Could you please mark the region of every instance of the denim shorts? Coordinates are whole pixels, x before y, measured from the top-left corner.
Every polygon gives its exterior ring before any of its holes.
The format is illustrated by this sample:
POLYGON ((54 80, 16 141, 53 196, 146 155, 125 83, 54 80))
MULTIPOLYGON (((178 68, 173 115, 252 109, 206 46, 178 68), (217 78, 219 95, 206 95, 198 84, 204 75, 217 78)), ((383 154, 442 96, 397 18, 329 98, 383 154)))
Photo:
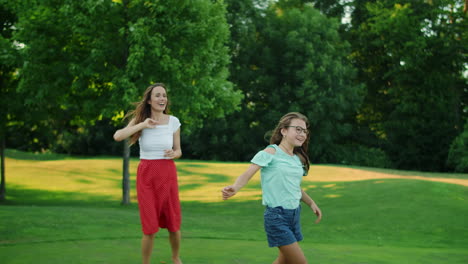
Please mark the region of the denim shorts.
POLYGON ((300 220, 300 215, 301 207, 294 209, 285 209, 281 206, 272 208, 267 206, 264 213, 264 226, 267 236, 269 247, 277 247, 292 244, 292 243, 301 241, 303 238, 301 231, 300 220))

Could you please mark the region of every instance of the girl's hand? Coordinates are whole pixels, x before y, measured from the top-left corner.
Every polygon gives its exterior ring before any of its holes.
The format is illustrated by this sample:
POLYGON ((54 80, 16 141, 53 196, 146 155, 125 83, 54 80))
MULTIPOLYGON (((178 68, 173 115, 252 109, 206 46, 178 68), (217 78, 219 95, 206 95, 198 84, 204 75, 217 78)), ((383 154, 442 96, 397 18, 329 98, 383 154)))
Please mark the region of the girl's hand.
POLYGON ((145 128, 155 128, 156 126, 157 124, 158 126, 159 122, 155 120, 150 118, 146 118, 144 122, 143 121, 145 128))
POLYGON ((223 200, 226 200, 233 196, 237 193, 237 191, 235 187, 231 185, 232 186, 228 186, 222 189, 222 194, 223 200))
POLYGON ((310 207, 313 211, 315 215, 316 213, 317 218, 315 222, 317 224, 321 221, 322 217, 322 213, 318 206, 313 202, 310 206, 310 207))
POLYGON ((255 164, 251 164, 245 172, 238 177, 233 185, 226 186, 226 187, 221 190, 222 194, 223 200, 226 200, 235 195, 239 190, 243 188, 258 170, 262 169, 261 168, 260 166, 255 164))

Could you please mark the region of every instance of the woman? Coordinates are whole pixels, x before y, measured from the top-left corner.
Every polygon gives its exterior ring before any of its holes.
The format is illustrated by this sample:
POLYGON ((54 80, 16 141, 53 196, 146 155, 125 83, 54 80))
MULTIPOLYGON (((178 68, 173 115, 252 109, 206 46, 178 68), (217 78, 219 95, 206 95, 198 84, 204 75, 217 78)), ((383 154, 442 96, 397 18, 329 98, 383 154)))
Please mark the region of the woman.
POLYGON ((172 257, 173 263, 180 264, 179 252, 181 236, 180 232, 181 218, 181 212, 178 192, 177 175, 175 164, 173 160, 182 156, 180 141, 180 122, 177 118, 168 114, 168 99, 166 89, 162 83, 156 83, 147 88, 141 100, 137 105, 135 110, 129 114, 132 118, 126 127, 115 132, 114 139, 118 142, 130 137, 130 144, 135 143, 138 139, 140 147, 140 161, 137 172, 137 194, 143 234, 142 241, 142 256, 144 264, 149 264, 155 235, 160 228, 167 228, 169 232, 169 239, 172 251, 172 257))
POLYGON ((309 159, 307 154, 309 138, 308 125, 308 119, 300 113, 293 112, 287 114, 281 118, 271 137, 269 146, 255 155, 248 169, 236 179, 234 184, 223 188, 222 193, 224 201, 237 193, 252 177, 257 171, 261 169, 262 200, 266 208, 264 214, 264 225, 267 236, 269 247, 278 247, 280 253, 273 264, 305 264, 307 261, 298 243, 303 239, 300 224, 300 201, 304 202, 318 216, 316 223, 320 222, 322 214, 318 206, 300 187, 302 176, 307 175, 310 165, 309 159))

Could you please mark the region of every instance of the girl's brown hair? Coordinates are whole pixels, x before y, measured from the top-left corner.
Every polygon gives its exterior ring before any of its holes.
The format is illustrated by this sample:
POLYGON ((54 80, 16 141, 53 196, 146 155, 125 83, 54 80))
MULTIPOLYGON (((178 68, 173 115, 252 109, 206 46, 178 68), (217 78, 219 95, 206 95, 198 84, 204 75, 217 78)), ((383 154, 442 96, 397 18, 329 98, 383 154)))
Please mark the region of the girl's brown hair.
MULTIPOLYGON (((299 119, 303 120, 306 124, 306 129, 310 128, 309 127, 309 123, 308 118, 304 115, 300 113, 296 112, 290 112, 282 117, 276 127, 273 131, 270 140, 270 144, 274 144, 279 145, 283 138, 281 131, 283 128, 287 129, 293 119, 299 119)), ((308 172, 310 167, 310 161, 307 153, 308 153, 309 133, 306 134, 306 139, 303 144, 299 147, 295 147, 293 153, 298 155, 303 165, 306 172, 308 172)))
MULTIPOLYGON (((151 105, 147 103, 151 98, 152 89, 159 86, 164 88, 167 94, 167 89, 163 83, 155 83, 146 88, 141 100, 135 103, 136 107, 135 109, 127 114, 126 118, 130 118, 131 122, 133 119, 134 124, 138 124, 142 122, 151 117, 151 105)), ((141 135, 141 130, 130 137, 130 145, 134 144, 138 140, 141 135)), ((165 110, 163 111, 164 115, 169 113, 169 98, 168 98, 165 110)))

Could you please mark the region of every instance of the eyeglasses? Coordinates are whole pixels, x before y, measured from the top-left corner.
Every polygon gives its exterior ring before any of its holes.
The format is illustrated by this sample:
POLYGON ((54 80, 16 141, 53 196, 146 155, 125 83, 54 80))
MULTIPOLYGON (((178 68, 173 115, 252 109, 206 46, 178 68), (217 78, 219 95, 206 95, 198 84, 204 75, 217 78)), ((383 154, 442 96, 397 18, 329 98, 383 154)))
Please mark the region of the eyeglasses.
POLYGON ((308 130, 303 128, 300 126, 285 126, 288 127, 294 127, 297 133, 298 134, 299 134, 303 133, 307 135, 308 133, 309 135, 309 131, 308 130))

